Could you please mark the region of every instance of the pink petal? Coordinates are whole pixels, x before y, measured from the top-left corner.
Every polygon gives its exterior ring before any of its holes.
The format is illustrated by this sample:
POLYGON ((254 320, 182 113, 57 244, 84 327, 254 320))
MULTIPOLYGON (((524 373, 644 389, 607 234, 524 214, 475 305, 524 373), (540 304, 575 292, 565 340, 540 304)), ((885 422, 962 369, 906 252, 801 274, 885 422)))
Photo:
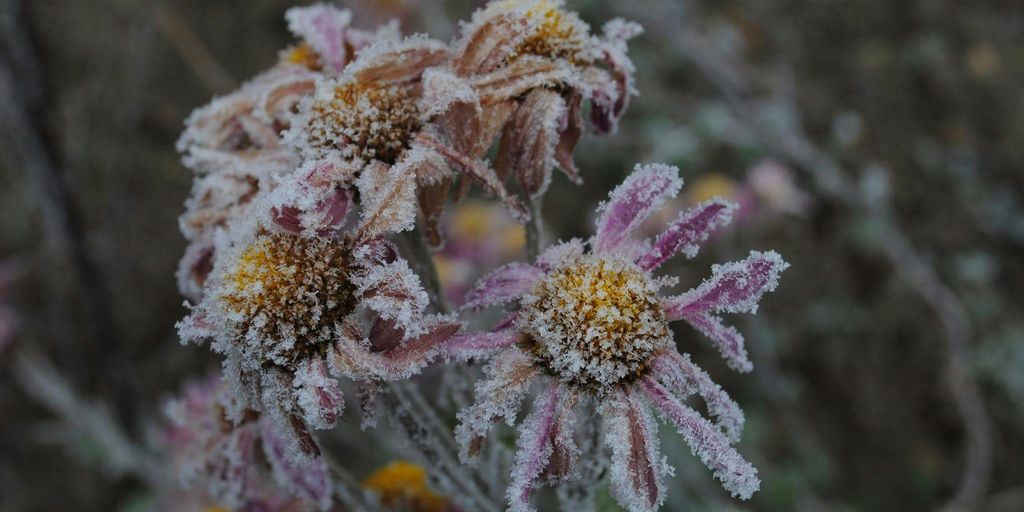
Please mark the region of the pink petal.
POLYGON ((552 383, 536 403, 533 411, 523 422, 516 444, 516 452, 511 481, 506 491, 509 502, 509 509, 513 511, 533 510, 529 504, 529 498, 534 482, 541 476, 548 464, 553 452, 553 434, 559 406, 558 385, 557 381, 552 383))
POLYGON ((443 352, 445 359, 460 361, 485 356, 493 352, 513 345, 520 340, 521 336, 515 329, 506 329, 497 331, 476 333, 453 336, 445 346, 443 352))
POLYGON ((544 271, 532 265, 520 263, 511 263, 497 269, 478 281, 474 288, 467 293, 465 307, 475 309, 502 304, 518 299, 533 290, 544 276, 544 271))
POLYGON ((732 442, 738 442, 745 422, 745 416, 737 403, 717 384, 712 381, 708 374, 695 365, 688 355, 682 355, 674 350, 665 350, 651 361, 651 373, 682 400, 696 393, 704 400, 711 415, 715 417, 718 425, 732 442))
POLYGON ((599 133, 613 133, 617 130, 618 122, 628 105, 630 97, 637 94, 633 84, 635 68, 627 53, 627 44, 628 40, 642 33, 643 29, 636 23, 616 18, 605 24, 603 28, 603 38, 599 40, 604 62, 611 69, 612 88, 602 87, 593 87, 591 117, 595 130, 599 133))
POLYGON ((326 510, 331 507, 332 495, 332 489, 327 466, 324 460, 320 457, 300 458, 289 455, 286 442, 276 431, 270 421, 263 420, 261 424, 262 428, 263 452, 271 467, 274 478, 280 484, 306 501, 316 504, 318 510, 326 510))
POLYGON ((676 196, 683 181, 678 178, 678 168, 660 164, 637 165, 635 169, 610 195, 609 201, 599 207, 600 216, 597 222, 597 231, 594 237, 594 253, 613 252, 626 242, 631 232, 644 220, 659 207, 666 198, 676 196))
POLYGON ((602 408, 606 427, 604 441, 611 450, 610 474, 612 491, 621 505, 632 511, 656 511, 665 498, 664 477, 671 472, 658 447, 657 429, 649 410, 642 402, 633 385, 618 390, 602 408))
POLYGON ((681 403, 651 377, 645 377, 641 383, 643 390, 650 401, 663 417, 674 424, 695 455, 707 466, 722 483, 723 487, 735 497, 747 499, 758 490, 760 482, 757 476, 757 470, 731 447, 729 441, 723 433, 697 412, 681 403))
POLYGON ((306 7, 295 7, 287 11, 286 16, 290 30, 296 35, 304 39, 318 54, 324 67, 331 71, 338 72, 342 70, 351 58, 346 48, 345 33, 351 20, 351 11, 341 9, 325 4, 317 4, 306 7))
POLYGON ((658 267, 677 252, 682 252, 689 258, 695 257, 699 248, 699 244, 706 240, 712 230, 728 223, 737 205, 719 199, 712 199, 681 213, 677 219, 671 223, 665 231, 658 236, 654 243, 638 260, 638 265, 645 270, 651 270, 658 267))
POLYGON ((774 290, 778 283, 779 274, 789 266, 777 253, 752 251, 750 256, 745 260, 712 267, 712 276, 698 287, 681 295, 665 299, 663 303, 668 320, 683 319, 712 340, 732 368, 743 372, 750 371, 752 367, 745 350, 743 336, 733 327, 724 325, 716 313, 722 312, 735 313, 747 312, 755 313, 760 299, 765 292, 774 290))
POLYGON ((395 366, 396 373, 409 373, 417 371, 427 364, 450 338, 458 332, 463 326, 462 322, 456 321, 449 317, 437 317, 426 322, 426 333, 407 341, 382 354, 395 366))

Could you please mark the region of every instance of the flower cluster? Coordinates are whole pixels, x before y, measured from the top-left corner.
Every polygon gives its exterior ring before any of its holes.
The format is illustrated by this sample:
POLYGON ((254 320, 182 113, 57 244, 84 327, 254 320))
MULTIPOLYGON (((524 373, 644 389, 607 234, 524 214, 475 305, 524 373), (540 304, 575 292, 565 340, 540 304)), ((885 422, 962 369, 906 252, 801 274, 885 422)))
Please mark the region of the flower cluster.
MULTIPOLYGON (((440 222, 450 195, 461 201, 475 182, 521 222, 531 221, 523 203, 544 195, 556 166, 573 182, 581 179, 572 154, 584 132, 613 133, 635 90, 626 43, 642 31, 636 24, 618 19, 607 22, 599 36, 559 0, 494 0, 476 12, 450 44, 420 35, 402 37, 394 23, 369 32, 350 27, 350 13, 323 4, 291 9, 285 17, 299 42, 282 52, 277 64, 236 91, 195 111, 178 145, 197 178, 180 224, 189 244, 177 274, 190 313, 177 325, 182 342, 208 343, 223 359, 223 384, 198 387, 172 406, 186 481, 216 507, 329 508, 333 495, 315 431, 333 429, 344 411, 341 377, 357 388, 364 427, 376 425, 376 399, 387 382, 408 379, 438 360, 486 361, 486 378, 476 386, 477 402, 460 411, 454 436, 466 464, 478 459, 496 421, 514 421, 520 403, 535 395, 534 405, 519 432, 507 496, 510 509, 529 510, 531 490, 539 484, 584 483, 607 470, 615 496, 630 510, 655 510, 665 501, 665 477, 673 471, 659 452, 653 410, 673 425, 731 493, 745 499, 759 487, 755 469, 733 449, 744 420, 736 403, 676 348, 669 322, 683 320, 711 339, 734 369, 750 371, 742 336, 719 317, 721 313, 754 312, 762 294, 773 289, 786 265, 775 252, 754 252, 744 261, 713 267, 711 278, 686 294, 662 293, 678 280, 653 273, 676 252, 692 257, 711 231, 727 222, 736 206, 714 198, 683 212, 650 241, 629 236, 682 186, 676 168, 660 165, 639 166, 599 209, 596 235, 586 241, 576 239, 551 246, 531 263, 508 263, 487 275, 465 295, 464 313, 491 306, 507 306, 504 319, 488 332, 465 332, 464 320, 433 303, 415 270, 433 262, 406 260, 397 247, 419 242, 440 249, 447 235, 440 222), (694 393, 704 398, 713 423, 682 402, 694 393)), ((430 510, 458 509, 427 489, 425 475, 399 464, 366 480, 385 506, 430 510)), ((456 236, 452 250, 477 266, 497 264, 487 251, 467 250, 456 236)))

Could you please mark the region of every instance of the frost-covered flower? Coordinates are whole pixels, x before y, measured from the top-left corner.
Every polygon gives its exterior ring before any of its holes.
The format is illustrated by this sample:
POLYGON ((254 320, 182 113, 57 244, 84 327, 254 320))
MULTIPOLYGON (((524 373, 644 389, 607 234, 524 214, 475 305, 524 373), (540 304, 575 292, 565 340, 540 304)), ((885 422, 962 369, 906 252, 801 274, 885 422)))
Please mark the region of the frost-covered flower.
POLYGON ((512 510, 528 510, 531 488, 539 482, 556 482, 578 476, 578 466, 595 463, 596 456, 582 453, 576 441, 578 412, 592 408, 603 418, 603 440, 612 455, 609 466, 612 489, 621 504, 633 511, 655 510, 665 499, 664 477, 673 471, 659 451, 652 408, 676 427, 695 453, 733 495, 748 499, 759 487, 756 469, 730 446, 739 439, 744 417, 737 404, 685 355, 677 352, 668 322, 683 320, 711 339, 734 370, 751 370, 740 332, 722 322, 719 313, 755 312, 760 296, 776 287, 778 276, 788 265, 775 252, 753 252, 745 260, 712 267, 712 276, 693 290, 675 296, 658 293, 662 287, 674 285, 676 280, 651 274, 678 251, 692 258, 711 231, 727 222, 735 206, 713 199, 683 212, 653 241, 636 241, 629 236, 665 200, 676 195, 681 186, 677 168, 661 165, 638 166, 599 209, 596 234, 585 244, 575 239, 551 247, 531 264, 514 263, 500 268, 481 280, 467 298, 470 308, 510 304, 513 311, 489 333, 458 336, 446 348, 450 358, 488 357, 487 379, 476 386, 477 403, 461 411, 456 434, 464 460, 473 461, 493 424, 502 418, 513 423, 520 402, 538 385, 541 393, 519 431, 515 464, 507 494, 512 510), (702 396, 715 424, 682 402, 693 394, 702 396))
POLYGON ((461 323, 449 317, 425 314, 428 299, 417 276, 384 235, 411 228, 415 218, 413 176, 399 176, 383 166, 368 166, 355 185, 362 199, 360 218, 344 231, 306 232, 281 219, 280 212, 291 198, 292 184, 303 181, 303 175, 293 176, 254 205, 247 218, 218 233, 215 260, 202 299, 178 325, 182 342, 212 340, 212 348, 225 356, 225 375, 234 385, 238 406, 228 414, 237 422, 246 409, 256 410, 273 419, 297 450, 310 454, 319 451, 306 426, 321 429, 333 427, 343 409, 341 390, 332 375, 351 378, 359 383, 366 421, 372 423, 372 397, 380 382, 407 378, 421 369, 438 353, 439 345, 460 329, 461 323))
POLYGON ((280 132, 289 127, 294 110, 300 99, 311 94, 319 77, 338 73, 365 47, 376 40, 397 39, 397 29, 388 25, 372 33, 349 27, 351 16, 349 11, 319 4, 291 9, 286 14, 290 29, 300 40, 297 46, 283 52, 277 64, 254 78, 235 91, 216 99, 192 113, 177 144, 185 165, 197 174, 184 213, 179 220, 180 227, 189 244, 177 273, 180 291, 189 298, 198 299, 213 262, 213 231, 224 226, 231 219, 244 216, 257 195, 274 187, 277 177, 294 171, 301 162, 293 150, 282 142, 280 132))
POLYGON ((254 411, 248 411, 240 421, 231 421, 225 414, 225 404, 232 400, 220 377, 212 377, 186 384, 180 397, 169 402, 164 409, 170 421, 162 430, 161 447, 168 457, 176 481, 159 490, 157 500, 161 510, 271 510, 290 511, 325 510, 331 506, 331 486, 326 465, 320 458, 293 458, 288 456, 282 439, 269 422, 254 411))
MULTIPOLYGON (((425 104, 437 128, 431 136, 474 161, 484 157, 500 133, 500 142, 495 163, 497 175, 485 174, 489 188, 497 188, 511 173, 525 193, 535 198, 545 192, 556 165, 573 181, 579 181, 579 173, 573 161, 573 151, 584 130, 582 101, 590 100, 592 126, 597 133, 614 132, 631 96, 637 93, 633 86, 633 66, 627 55, 627 41, 642 31, 638 24, 617 19, 605 24, 602 37, 594 36, 576 13, 565 9, 561 0, 496 0, 475 12, 470 22, 464 25, 459 39, 453 45, 453 56, 442 66, 428 70, 423 76, 425 104)), ((455 177, 447 176, 437 180, 420 198, 429 231, 433 229, 455 177)), ((464 195, 469 183, 463 179, 458 195, 464 195)))

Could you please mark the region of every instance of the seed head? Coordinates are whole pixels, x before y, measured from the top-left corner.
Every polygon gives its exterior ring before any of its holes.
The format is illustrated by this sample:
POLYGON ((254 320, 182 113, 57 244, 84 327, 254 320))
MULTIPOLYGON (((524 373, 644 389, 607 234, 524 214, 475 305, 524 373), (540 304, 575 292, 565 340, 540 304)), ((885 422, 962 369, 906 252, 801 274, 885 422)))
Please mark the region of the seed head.
POLYGON ((323 353, 329 344, 334 327, 354 308, 353 287, 349 278, 349 254, 343 243, 317 238, 308 238, 290 235, 263 235, 245 248, 226 274, 218 297, 228 314, 229 323, 241 341, 254 342, 263 350, 265 359, 280 364, 290 365, 312 354, 323 353))
POLYGON ((622 260, 583 257, 550 273, 527 300, 529 306, 526 313, 525 330, 535 341, 534 353, 550 372, 569 382, 603 388, 640 375, 655 351, 666 346, 671 339, 666 320, 649 277, 632 263, 622 260))
POLYGON ((365 159, 374 159, 393 164, 401 152, 407 148, 412 137, 421 125, 415 88, 407 85, 369 85, 351 82, 335 85, 328 95, 318 95, 312 104, 308 135, 309 144, 314 147, 325 148, 335 147, 349 152, 349 156, 365 159))

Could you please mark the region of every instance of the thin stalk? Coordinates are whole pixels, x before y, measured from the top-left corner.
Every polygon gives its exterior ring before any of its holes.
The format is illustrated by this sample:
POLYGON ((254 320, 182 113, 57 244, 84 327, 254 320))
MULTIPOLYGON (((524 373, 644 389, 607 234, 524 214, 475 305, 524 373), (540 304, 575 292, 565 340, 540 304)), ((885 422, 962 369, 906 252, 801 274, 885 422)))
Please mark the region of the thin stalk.
POLYGON ((531 261, 539 255, 542 248, 544 235, 543 230, 542 207, 542 196, 532 197, 527 201, 530 218, 525 227, 526 235, 527 258, 531 261))

